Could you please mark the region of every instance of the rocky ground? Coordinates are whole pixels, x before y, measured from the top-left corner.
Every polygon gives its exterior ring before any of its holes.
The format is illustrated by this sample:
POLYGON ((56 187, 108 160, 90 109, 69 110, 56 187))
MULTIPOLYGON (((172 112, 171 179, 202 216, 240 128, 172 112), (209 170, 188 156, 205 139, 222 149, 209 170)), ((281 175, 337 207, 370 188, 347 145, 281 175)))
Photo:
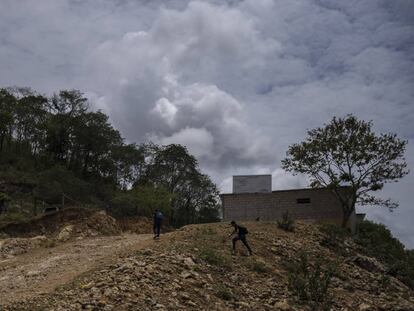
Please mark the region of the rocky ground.
POLYGON ((111 263, 124 253, 147 246, 152 240, 152 235, 145 234, 141 235, 129 234, 123 234, 125 235, 92 237, 62 243, 50 244, 30 249, 18 247, 24 250, 24 254, 14 255, 8 254, 7 258, 0 259, 0 310, 6 305, 19 301, 47 294, 59 286, 64 285, 83 273, 100 267, 103 265, 111 263))
MULTIPOLYGON (((160 241, 147 241, 145 246, 138 247, 133 243, 123 248, 123 254, 114 256, 109 260, 97 264, 86 272, 48 293, 15 299, 9 303, 5 303, 1 300, 3 310, 204 310, 310 310, 310 303, 302 301, 298 298, 289 286, 287 267, 290 262, 295 262, 301 252, 307 252, 312 266, 319 260, 335 264, 335 272, 328 289, 331 302, 327 310, 414 310, 414 293, 400 282, 392 277, 385 275, 384 267, 376 260, 361 255, 356 245, 350 240, 345 242, 340 249, 333 249, 323 246, 324 236, 315 225, 299 224, 294 232, 286 232, 277 228, 274 223, 246 223, 250 232, 248 236, 255 254, 249 258, 240 244, 239 251, 235 256, 231 256, 229 234, 232 230, 225 224, 192 225, 163 236, 160 241)), ((14 288, 7 288, 9 295, 14 295, 14 288)), ((101 244, 98 248, 102 249, 105 245, 101 244)), ((21 277, 29 278, 27 274, 21 277)))

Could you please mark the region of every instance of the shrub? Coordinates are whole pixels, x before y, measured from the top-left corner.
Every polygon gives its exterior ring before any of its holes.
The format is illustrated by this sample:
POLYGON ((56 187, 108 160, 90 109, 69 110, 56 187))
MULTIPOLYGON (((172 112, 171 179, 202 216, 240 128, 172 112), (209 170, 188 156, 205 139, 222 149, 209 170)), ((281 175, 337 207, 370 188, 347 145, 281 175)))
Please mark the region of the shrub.
POLYGON ((320 231, 325 235, 321 242, 322 245, 332 249, 336 249, 340 247, 343 243, 348 236, 349 238, 349 233, 346 229, 336 225, 332 224, 325 224, 320 226, 320 231))
POLYGON ((265 273, 269 271, 269 267, 263 262, 259 261, 253 261, 249 263, 248 262, 247 266, 249 269, 258 273, 265 273))
POLYGON ((384 274, 382 275, 381 276, 381 277, 379 281, 379 284, 380 288, 384 289, 384 290, 388 289, 391 283, 391 280, 389 275, 385 274, 384 274))
POLYGON ((336 265, 317 259, 313 265, 309 262, 309 258, 307 252, 300 252, 298 255, 298 260, 292 262, 286 263, 288 274, 289 288, 299 300, 304 302, 310 306, 312 310, 329 310, 332 303, 332 296, 329 290, 331 279, 334 276, 336 265))
POLYGON ((203 260, 212 265, 224 268, 229 269, 231 268, 229 263, 227 259, 213 250, 214 249, 207 248, 203 248, 201 251, 200 256, 203 260))
POLYGON ((20 223, 23 222, 27 221, 29 218, 30 217, 26 214, 25 213, 16 211, 15 213, 14 211, 0 216, 0 225, 5 224, 12 222, 20 223))
POLYGON ((397 239, 393 237, 391 233, 384 225, 375 223, 370 221, 362 221, 358 227, 358 234, 354 241, 362 246, 362 251, 368 256, 374 257, 385 265, 389 274, 397 278, 411 288, 414 289, 414 250, 405 250, 404 245, 397 239))
POLYGON ((62 199, 62 192, 72 198, 76 198, 76 200, 87 200, 91 192, 91 184, 75 176, 74 173, 63 166, 57 165, 41 172, 37 176, 36 186, 34 189, 34 193, 37 198, 52 204, 60 203, 62 199))
POLYGON ((287 211, 282 215, 282 219, 277 221, 278 227, 284 230, 289 232, 293 232, 294 230, 294 221, 292 217, 290 215, 288 211, 287 211))
POLYGON ((358 244, 364 246, 364 250, 366 254, 375 257, 380 260, 384 262, 393 262, 399 258, 403 258, 405 255, 404 245, 397 239, 393 237, 391 233, 384 225, 375 223, 370 221, 362 221, 358 226, 358 234, 355 240, 358 244))
POLYGON ((221 285, 217 286, 215 290, 215 294, 217 297, 227 301, 232 300, 236 297, 234 295, 228 288, 224 287, 226 286, 221 285))

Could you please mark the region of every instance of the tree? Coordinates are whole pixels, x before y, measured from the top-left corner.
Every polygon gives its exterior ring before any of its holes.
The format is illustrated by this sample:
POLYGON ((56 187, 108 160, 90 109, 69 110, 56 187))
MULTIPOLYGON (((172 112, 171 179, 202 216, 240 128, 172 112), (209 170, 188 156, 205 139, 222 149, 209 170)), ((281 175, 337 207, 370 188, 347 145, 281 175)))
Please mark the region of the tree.
POLYGON ((396 134, 384 134, 376 135, 372 130, 372 122, 361 121, 351 114, 343 118, 334 117, 329 124, 309 131, 306 140, 298 144, 291 145, 287 152, 287 156, 282 162, 282 166, 286 171, 306 174, 311 178, 311 187, 326 187, 331 190, 341 203, 343 211, 343 220, 342 225, 346 226, 350 217, 355 210, 355 204, 385 206, 391 209, 399 205, 395 202, 376 197, 371 193, 382 189, 385 183, 396 182, 409 172, 404 158, 404 154, 407 141, 397 138, 396 134), (345 185, 349 188, 343 191, 345 185))
POLYGON ((200 223, 215 222, 219 220, 219 216, 220 206, 218 202, 219 196, 219 192, 216 186, 207 175, 197 173, 190 178, 182 189, 179 191, 177 200, 175 201, 176 217, 176 224, 180 226, 191 223, 200 223))
MULTIPOLYGON (((18 195, 14 194, 12 199, 19 199, 35 202, 39 200, 53 204, 60 203, 63 194, 73 198, 74 202, 116 207, 114 212, 150 215, 149 211, 156 207, 165 210, 170 221, 175 225, 216 220, 219 213, 218 191, 208 176, 201 174, 197 161, 183 146, 177 145, 159 146, 150 143, 142 145, 126 144, 120 133, 110 124, 108 116, 100 111, 90 111, 87 98, 78 90, 63 90, 50 97, 46 97, 28 88, 0 88, 0 176, 3 183, 12 184, 10 188, 19 187, 18 195)), ((0 210, 5 205, 0 196, 0 210)))
POLYGON ((116 166, 117 174, 117 180, 119 185, 123 191, 127 189, 139 180, 139 179, 143 174, 145 167, 145 159, 144 148, 136 146, 135 144, 130 144, 124 145, 125 144, 114 147, 112 151, 112 156, 114 160, 116 166))
POLYGON ((49 120, 47 128, 47 150, 53 157, 55 163, 63 164, 67 162, 71 154, 73 142, 74 129, 80 118, 84 117, 88 109, 88 104, 87 100, 79 90, 61 90, 58 95, 56 94, 48 101, 48 107, 51 114, 49 120))
POLYGON ((170 203, 172 196, 167 190, 162 187, 154 187, 150 185, 141 185, 125 191, 121 191, 115 195, 111 202, 111 210, 112 214, 118 217, 143 216, 150 217, 156 208, 160 210, 166 215, 169 215, 170 209, 170 203))
POLYGON ((0 216, 1 214, 6 212, 6 203, 11 200, 10 199, 8 195, 2 192, 0 192, 0 216))
POLYGON ((161 146, 150 145, 150 148, 153 154, 147 169, 146 175, 144 179, 144 182, 150 181, 151 183, 164 185, 171 193, 179 192, 193 175, 197 174, 198 164, 194 156, 190 155, 184 146, 175 144, 165 146, 161 146))
POLYGON ((139 182, 165 187, 173 196, 171 202, 171 223, 176 226, 180 226, 191 223, 212 221, 216 221, 219 209, 218 200, 218 191, 215 185, 208 176, 200 173, 197 161, 192 155, 190 155, 185 147, 177 144, 173 144, 165 146, 146 145, 149 161, 145 175, 139 182))
POLYGON ((4 150, 5 143, 8 142, 10 148, 14 124, 13 108, 16 104, 17 100, 8 90, 4 89, 0 89, 0 153, 4 150))

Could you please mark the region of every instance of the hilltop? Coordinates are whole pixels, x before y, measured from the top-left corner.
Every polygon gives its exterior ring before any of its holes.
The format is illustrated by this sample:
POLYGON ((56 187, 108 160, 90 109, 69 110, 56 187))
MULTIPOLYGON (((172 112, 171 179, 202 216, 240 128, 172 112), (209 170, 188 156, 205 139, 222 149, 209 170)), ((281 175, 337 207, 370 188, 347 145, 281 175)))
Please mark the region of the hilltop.
POLYGON ((365 256, 361 248, 350 239, 346 239, 336 246, 331 236, 321 232, 316 224, 297 223, 294 233, 280 230, 275 223, 246 222, 249 232, 248 237, 255 254, 249 258, 240 244, 236 256, 231 255, 229 234, 232 230, 227 224, 221 223, 185 226, 180 230, 163 235, 161 241, 149 241, 140 249, 132 244, 126 245, 123 253, 95 267, 49 293, 4 305, 4 310, 210 310, 311 310, 311 305, 316 310, 414 310, 414 294, 412 290, 395 278, 386 274, 384 265, 373 258, 365 256), (293 289, 292 282, 296 281, 296 290, 301 288, 300 278, 294 278, 302 273, 300 262, 317 286, 313 287, 313 296, 321 298, 319 303, 299 299, 298 292, 293 289), (323 291, 323 284, 328 284, 328 291, 323 291))

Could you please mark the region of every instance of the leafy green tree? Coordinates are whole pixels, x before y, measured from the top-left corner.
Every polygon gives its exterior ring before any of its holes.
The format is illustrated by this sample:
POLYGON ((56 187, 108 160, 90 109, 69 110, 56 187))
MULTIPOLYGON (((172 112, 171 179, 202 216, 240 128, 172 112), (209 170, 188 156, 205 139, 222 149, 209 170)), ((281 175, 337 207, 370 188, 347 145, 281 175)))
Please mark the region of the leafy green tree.
POLYGON ((0 192, 0 214, 2 214, 6 212, 6 205, 9 200, 10 202, 10 197, 6 194, 2 192, 0 192))
POLYGON ((73 202, 111 206, 122 214, 148 214, 155 208, 162 208, 175 225, 199 222, 217 221, 220 210, 217 188, 208 176, 201 174, 197 161, 183 146, 178 145, 158 146, 154 144, 139 145, 125 143, 121 135, 110 123, 107 115, 100 111, 90 111, 88 101, 79 90, 63 90, 49 98, 39 94, 27 88, 0 89, 0 176, 2 181, 20 188, 19 200, 34 202, 34 211, 39 200, 54 204, 60 203, 63 195, 71 197, 73 202))
POLYGON ((4 151, 5 145, 7 142, 7 147, 10 148, 12 136, 13 131, 14 123, 13 109, 17 102, 17 98, 6 89, 0 89, 0 153, 4 151))
POLYGON ((361 121, 351 114, 343 118, 334 117, 329 124, 309 131, 306 140, 298 144, 291 145, 287 152, 287 156, 282 162, 283 168, 289 172, 305 174, 309 176, 313 187, 326 187, 331 189, 341 203, 343 211, 343 220, 342 225, 345 227, 357 204, 366 205, 379 205, 394 208, 398 205, 389 199, 385 200, 374 196, 372 192, 382 189, 385 183, 397 181, 408 173, 407 166, 404 157, 404 153, 407 142, 398 138, 395 134, 384 134, 376 135, 372 130, 372 122, 361 121), (343 186, 349 187, 346 191, 342 191, 343 186))
POLYGON ((56 165, 39 173, 36 182, 36 186, 33 192, 35 197, 36 198, 49 204, 56 204, 61 203, 63 194, 72 198, 74 198, 78 201, 88 202, 91 194, 90 191, 92 187, 89 183, 76 177, 71 171, 67 170, 64 166, 56 165))
POLYGON ((154 184, 160 184, 165 186, 171 193, 178 193, 192 177, 198 173, 197 168, 198 164, 196 158, 190 155, 185 147, 177 144, 172 144, 165 146, 150 146, 152 155, 152 158, 149 163, 146 174, 144 178, 144 182, 148 181, 154 184))
POLYGON ((127 145, 123 145, 115 146, 112 150, 112 155, 115 163, 116 169, 116 174, 118 183, 121 189, 125 190, 137 182, 144 173, 146 165, 145 160, 145 153, 143 147, 139 147, 134 144, 129 144, 127 145))
POLYGON ((49 102, 49 109, 54 113, 58 115, 65 115, 73 117, 80 115, 88 111, 88 103, 87 98, 83 96, 84 94, 78 90, 63 90, 58 93, 53 95, 49 102))
POLYGON ((64 90, 53 96, 49 101, 49 106, 50 115, 47 130, 47 150, 52 156, 54 163, 66 164, 69 160, 70 155, 73 144, 72 140, 76 124, 79 124, 79 118, 87 112, 88 106, 87 100, 82 93, 76 90, 64 90))
POLYGON ((193 175, 186 185, 186 187, 183 187, 178 194, 178 200, 176 200, 176 225, 180 226, 191 223, 205 223, 218 221, 219 217, 220 206, 218 202, 219 192, 216 186, 207 175, 205 175, 198 173, 200 174, 193 175))
POLYGON ((216 187, 209 177, 200 173, 197 160, 190 154, 184 146, 174 144, 160 147, 161 146, 150 145, 146 147, 149 155, 149 162, 145 174, 140 182, 149 183, 155 185, 163 185, 173 196, 171 203, 171 223, 176 226, 180 226, 201 221, 205 222, 209 221, 215 221, 220 209, 218 202, 218 191, 216 187))
POLYGON ((111 177, 114 181, 114 174, 116 169, 114 161, 112 157, 112 149, 123 144, 122 138, 117 130, 116 131, 108 121, 108 117, 103 113, 99 111, 97 112, 88 112, 77 118, 77 122, 74 123, 70 154, 71 154, 69 166, 77 168, 81 167, 82 174, 86 177, 89 175, 105 177, 111 177))
POLYGON ((151 185, 140 185, 129 190, 118 193, 112 200, 111 212, 116 216, 120 217, 137 216, 143 216, 150 217, 155 209, 161 210, 167 217, 170 213, 170 202, 173 196, 164 187, 154 187, 151 185))
POLYGON ((47 115, 45 114, 45 110, 47 102, 47 98, 39 94, 31 93, 19 99, 15 109, 15 133, 16 145, 18 152, 26 152, 26 154, 31 154, 35 156, 37 155, 41 146, 44 142, 45 137, 44 132, 47 115))

